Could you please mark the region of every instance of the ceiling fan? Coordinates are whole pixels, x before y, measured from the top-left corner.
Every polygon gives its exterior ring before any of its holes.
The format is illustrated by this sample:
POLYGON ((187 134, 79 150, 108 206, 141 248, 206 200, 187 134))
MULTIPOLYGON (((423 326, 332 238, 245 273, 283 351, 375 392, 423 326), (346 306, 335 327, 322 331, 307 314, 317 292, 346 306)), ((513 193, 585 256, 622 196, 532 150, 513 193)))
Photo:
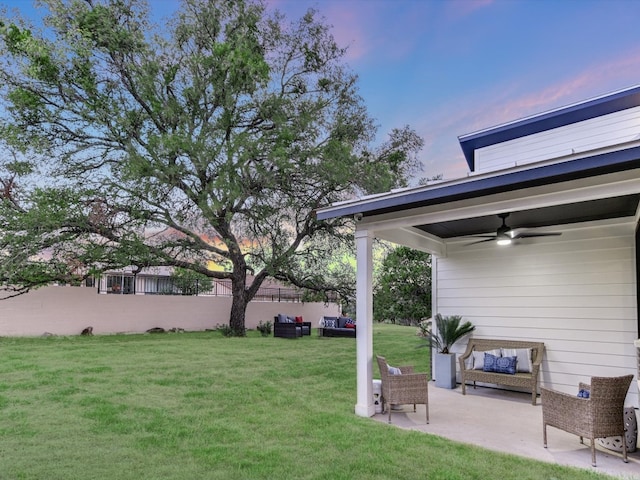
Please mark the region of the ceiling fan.
POLYGON ((499 245, 507 245, 511 244, 513 240, 523 238, 543 237, 550 236, 558 236, 563 234, 560 232, 556 232, 538 233, 525 231, 517 232, 506 224, 506 220, 510 213, 502 213, 497 216, 502 219, 502 225, 497 230, 495 234, 489 235, 474 235, 474 237, 483 239, 467 244, 467 246, 486 242, 495 241, 499 245))

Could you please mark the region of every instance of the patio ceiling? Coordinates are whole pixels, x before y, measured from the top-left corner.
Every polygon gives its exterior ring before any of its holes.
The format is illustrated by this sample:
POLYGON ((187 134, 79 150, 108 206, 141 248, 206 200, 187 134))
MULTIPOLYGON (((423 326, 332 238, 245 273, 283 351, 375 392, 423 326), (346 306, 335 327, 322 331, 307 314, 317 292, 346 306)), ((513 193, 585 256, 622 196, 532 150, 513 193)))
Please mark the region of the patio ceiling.
MULTIPOLYGON (((551 226, 596 221, 615 218, 632 217, 636 215, 640 201, 640 194, 631 194, 618 197, 600 199, 511 212, 506 222, 512 229, 530 229, 551 226)), ((496 215, 484 215, 467 218, 413 226, 418 229, 434 236, 444 239, 490 233, 494 233, 503 221, 496 215)))
POLYGON ((635 146, 628 149, 528 168, 516 168, 489 174, 483 174, 418 188, 376 195, 334 205, 318 211, 319 220, 339 216, 353 216, 358 220, 357 229, 371 231, 376 237, 440 255, 446 255, 446 243, 468 236, 495 233, 502 222, 497 214, 508 213, 507 224, 512 230, 544 228, 548 231, 558 231, 557 226, 594 224, 602 221, 624 225, 629 229, 635 228, 640 216, 640 146, 635 146))

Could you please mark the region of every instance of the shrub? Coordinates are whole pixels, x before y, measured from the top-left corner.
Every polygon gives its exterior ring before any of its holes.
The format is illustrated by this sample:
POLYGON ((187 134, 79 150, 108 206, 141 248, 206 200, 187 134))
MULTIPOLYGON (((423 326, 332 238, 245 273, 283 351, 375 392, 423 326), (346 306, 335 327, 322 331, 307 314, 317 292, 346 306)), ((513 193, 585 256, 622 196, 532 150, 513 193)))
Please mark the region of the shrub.
POLYGON ((219 323, 216 327, 216 331, 220 332, 223 336, 228 337, 230 337, 234 335, 234 331, 229 325, 225 324, 221 325, 219 323))
POLYGON ((257 326, 257 330, 265 337, 270 335, 272 331, 272 322, 268 321, 264 324, 261 320, 257 326))

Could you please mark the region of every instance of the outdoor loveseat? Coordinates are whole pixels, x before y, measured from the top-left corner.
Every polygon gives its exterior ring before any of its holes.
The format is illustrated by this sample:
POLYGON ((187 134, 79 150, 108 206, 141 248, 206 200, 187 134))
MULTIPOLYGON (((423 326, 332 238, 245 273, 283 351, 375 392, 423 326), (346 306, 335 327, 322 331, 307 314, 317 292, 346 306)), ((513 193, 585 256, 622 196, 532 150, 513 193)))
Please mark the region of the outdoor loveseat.
POLYGON ((461 378, 462 393, 466 395, 466 382, 473 382, 474 389, 477 382, 526 388, 532 395, 532 405, 536 405, 540 365, 542 361, 544 352, 544 343, 501 339, 481 339, 471 338, 468 343, 466 351, 459 359, 461 378), (502 372, 490 369, 485 366, 486 361, 485 354, 500 358, 517 357, 513 372, 502 372))
POLYGON ((347 337, 356 338, 356 324, 350 317, 337 317, 325 316, 321 318, 319 328, 318 330, 319 336, 328 337, 347 337))

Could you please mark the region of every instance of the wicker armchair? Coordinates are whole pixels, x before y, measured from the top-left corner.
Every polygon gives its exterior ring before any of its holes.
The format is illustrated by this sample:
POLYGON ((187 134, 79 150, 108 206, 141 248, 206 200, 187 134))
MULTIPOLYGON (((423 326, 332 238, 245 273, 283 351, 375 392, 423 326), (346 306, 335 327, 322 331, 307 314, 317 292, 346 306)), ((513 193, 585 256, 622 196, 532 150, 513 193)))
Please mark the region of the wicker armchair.
POLYGON ((425 404, 426 408, 426 423, 429 424, 428 391, 428 377, 426 373, 413 373, 413 366, 404 366, 398 367, 402 373, 399 375, 393 375, 389 374, 389 368, 385 358, 377 355, 377 360, 380 371, 382 384, 382 408, 384 413, 386 403, 388 412, 388 423, 391 423, 391 404, 413 404, 416 412, 416 404, 425 404))
POLYGON ((547 448, 547 425, 552 426, 579 436, 582 444, 584 437, 588 437, 591 443, 592 465, 596 467, 595 439, 613 436, 622 436, 623 461, 627 462, 627 449, 625 437, 624 413, 624 402, 633 374, 619 377, 591 377, 591 384, 579 384, 579 390, 590 390, 589 398, 583 398, 541 387, 541 397, 543 420, 543 437, 544 447, 547 448))

